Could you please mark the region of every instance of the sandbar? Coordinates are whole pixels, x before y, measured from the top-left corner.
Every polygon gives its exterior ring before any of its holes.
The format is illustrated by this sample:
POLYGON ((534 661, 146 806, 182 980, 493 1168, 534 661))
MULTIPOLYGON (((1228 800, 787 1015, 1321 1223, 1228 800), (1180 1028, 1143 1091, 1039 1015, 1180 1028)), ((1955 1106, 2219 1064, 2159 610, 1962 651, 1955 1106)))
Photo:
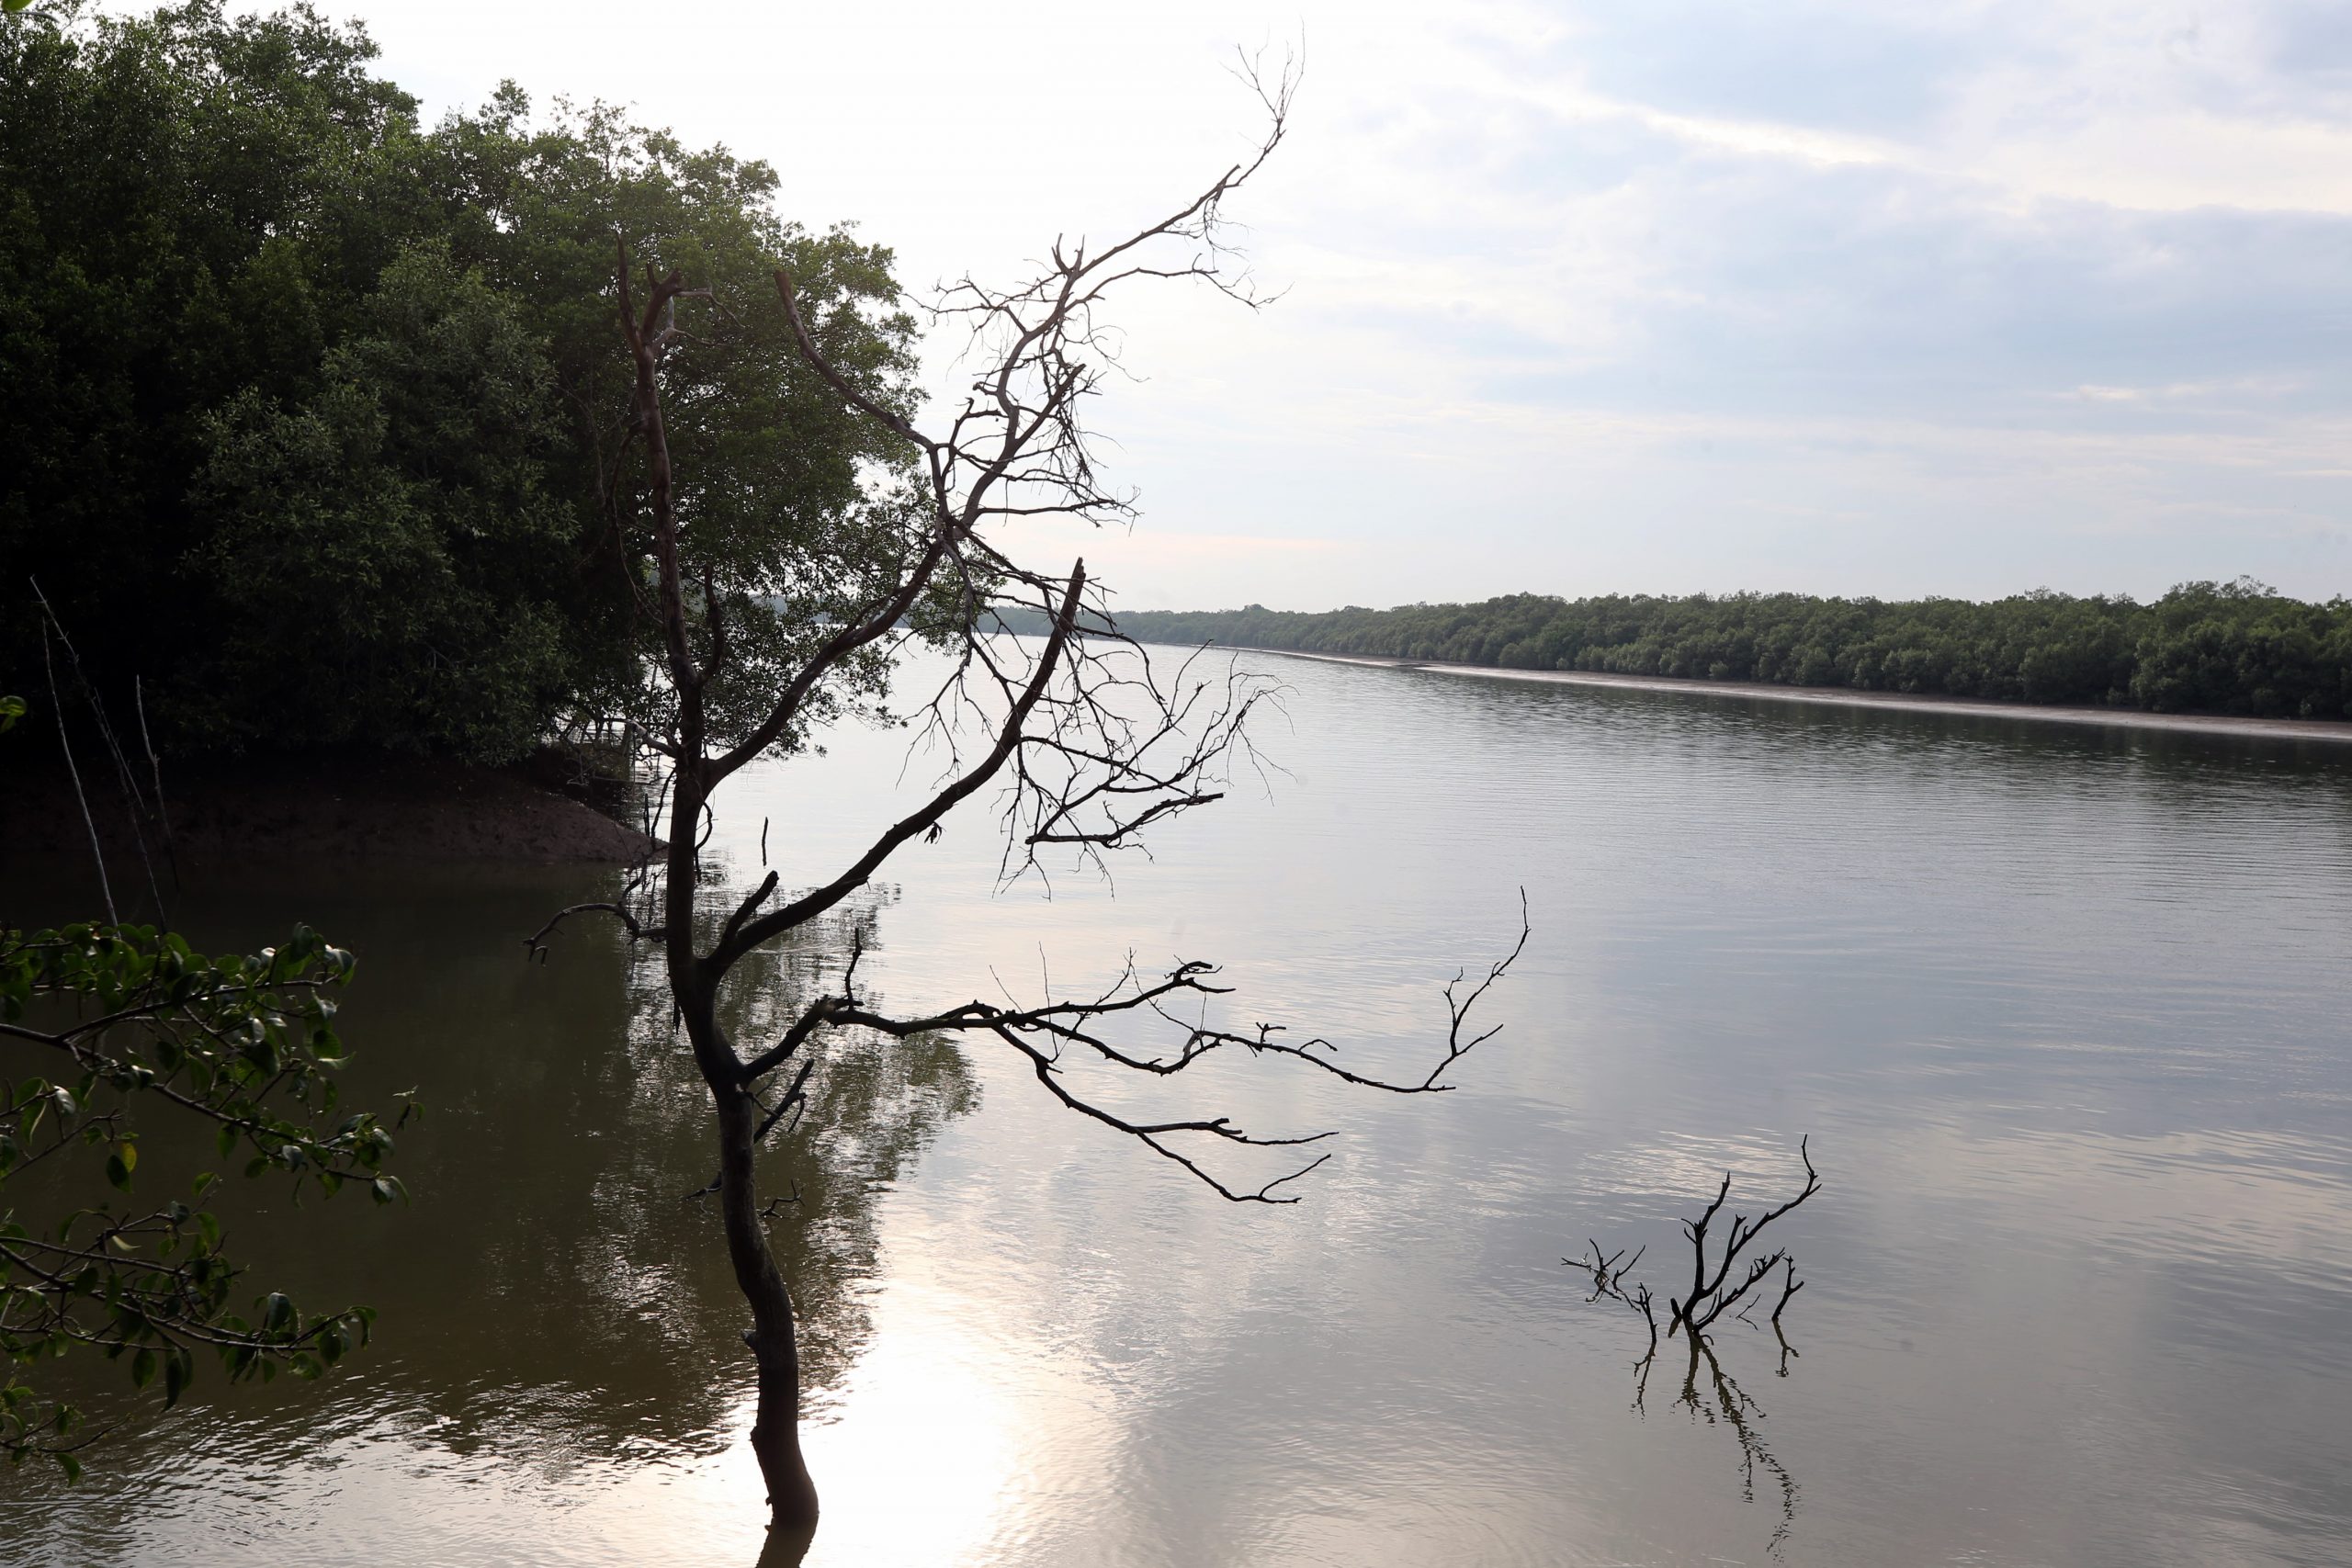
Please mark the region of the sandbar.
POLYGON ((1428 671, 1443 674, 1824 705, 1867 707, 2116 728, 2163 730, 2216 736, 2352 744, 2352 721, 2150 712, 2146 710, 2003 702, 1932 694, 1871 692, 1841 687, 1805 687, 1757 682, 1657 677, 1577 671, 1549 671, 1259 648, 1235 648, 1235 651, 1257 652, 1319 661, 1428 671))

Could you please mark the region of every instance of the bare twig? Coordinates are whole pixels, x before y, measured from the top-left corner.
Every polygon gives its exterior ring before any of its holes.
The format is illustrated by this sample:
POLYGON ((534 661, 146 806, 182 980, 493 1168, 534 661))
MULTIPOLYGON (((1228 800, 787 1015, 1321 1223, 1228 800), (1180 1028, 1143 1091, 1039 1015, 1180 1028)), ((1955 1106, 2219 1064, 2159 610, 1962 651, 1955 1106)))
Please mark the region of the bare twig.
MULTIPOLYGON (((51 632, 63 650, 74 679, 89 708, 95 731, 114 764, 130 829, 132 845, 146 874, 159 920, 165 918, 165 905, 146 841, 147 809, 141 788, 114 729, 102 697, 84 669, 72 638, 36 580, 28 579, 44 616, 44 660, 52 704, 57 709, 62 739, 64 732, 63 705, 58 691, 54 667, 47 639, 51 632)), ((66 758, 86 821, 91 818, 90 807, 69 743, 66 758)), ((111 915, 112 902, 109 888, 106 897, 111 915)), ((101 862, 100 875, 103 884, 107 876, 101 862)), ((92 825, 94 851, 97 840, 92 825)))
POLYGON ((863 1006, 854 993, 854 953, 841 994, 812 1002, 777 1044, 741 1065, 741 1081, 749 1083, 792 1058, 820 1028, 860 1027, 899 1039, 922 1034, 978 1033, 992 1037, 1026 1057, 1040 1083, 1065 1107, 1136 1140, 1231 1201, 1287 1203, 1297 1198, 1275 1191, 1322 1164, 1325 1155, 1256 1188, 1229 1184, 1167 1141, 1179 1134, 1197 1134, 1229 1145, 1289 1148, 1322 1141, 1331 1134, 1269 1135, 1250 1133, 1224 1116, 1152 1122, 1134 1120, 1069 1087, 1062 1053, 1074 1048, 1092 1060, 1152 1077, 1170 1077, 1226 1047, 1294 1059, 1351 1085, 1402 1094, 1444 1093, 1451 1088, 1437 1081, 1442 1071, 1497 1032, 1492 1028, 1463 1039, 1471 1010, 1523 952, 1528 931, 1522 896, 1522 928, 1517 945, 1467 997, 1446 988, 1450 1040, 1438 1066, 1419 1077, 1396 1080, 1343 1067, 1331 1058, 1335 1048, 1320 1038, 1295 1045, 1276 1039, 1276 1026, 1261 1024, 1249 1034, 1181 1022, 1166 1005, 1171 998, 1225 996, 1228 988, 1210 983, 1216 969, 1200 962, 1182 964, 1158 979, 1146 981, 1130 964, 1112 985, 1094 997, 1009 1007, 977 999, 931 1014, 890 1017, 863 1006), (1114 1042, 1104 1025, 1125 1018, 1175 1023, 1182 1032, 1170 1048, 1149 1054, 1114 1042))
POLYGON ((1809 1136, 1799 1144, 1806 1179, 1798 1195, 1752 1220, 1735 1213, 1719 1257, 1710 1265, 1707 1249, 1708 1229, 1728 1197, 1732 1179, 1727 1172, 1717 1195, 1697 1220, 1683 1222, 1693 1248, 1693 1281, 1690 1296, 1680 1301, 1670 1300, 1669 1338, 1680 1327, 1702 1336, 1711 1325, 1789 1258, 1784 1249, 1751 1261, 1743 1277, 1727 1284, 1734 1263, 1768 1225, 1797 1208, 1820 1190, 1820 1179, 1809 1157, 1809 1136))
POLYGON ((536 958, 544 964, 549 951, 546 940, 569 918, 576 914, 598 912, 611 914, 623 927, 630 942, 662 942, 667 937, 664 926, 645 926, 623 901, 585 901, 558 910, 536 931, 524 939, 527 958, 536 958))
MULTIPOLYGON (((1820 1190, 1822 1182, 1809 1156, 1809 1135, 1799 1144, 1806 1180, 1795 1197, 1751 1220, 1736 1213, 1719 1255, 1710 1258, 1709 1229, 1728 1198, 1733 1179, 1726 1173, 1713 1200, 1697 1219, 1683 1221, 1683 1229, 1693 1248, 1693 1284, 1687 1299, 1669 1298, 1667 1338, 1686 1332, 1695 1345, 1703 1343, 1707 1330, 1729 1310, 1754 1327, 1748 1292, 1776 1269, 1785 1269, 1784 1282, 1770 1320, 1785 1351, 1788 1343, 1781 1329, 1781 1315, 1804 1283, 1796 1276, 1792 1258, 1785 1247, 1753 1260, 1735 1280, 1730 1274, 1735 1262, 1769 1225, 1789 1214, 1820 1190)), ((1621 1264, 1623 1252, 1605 1254, 1597 1241, 1589 1241, 1589 1257, 1562 1259, 1562 1263, 1588 1274, 1595 1283, 1591 1300, 1611 1299, 1639 1310, 1650 1325, 1651 1344, 1640 1366, 1656 1354, 1657 1332, 1647 1285, 1629 1288, 1625 1276, 1643 1253, 1621 1264)))
POLYGON ((180 872, 176 859, 175 840, 164 795, 159 759, 150 734, 143 702, 143 677, 134 675, 134 702, 140 726, 141 739, 149 765, 155 795, 154 816, 164 840, 167 863, 174 877, 175 892, 180 889, 180 872))
POLYGON ((51 630, 46 623, 43 627, 44 665, 51 705, 58 725, 62 748, 89 838, 109 924, 119 924, 97 832, 74 753, 62 703, 59 697, 51 647, 51 630))

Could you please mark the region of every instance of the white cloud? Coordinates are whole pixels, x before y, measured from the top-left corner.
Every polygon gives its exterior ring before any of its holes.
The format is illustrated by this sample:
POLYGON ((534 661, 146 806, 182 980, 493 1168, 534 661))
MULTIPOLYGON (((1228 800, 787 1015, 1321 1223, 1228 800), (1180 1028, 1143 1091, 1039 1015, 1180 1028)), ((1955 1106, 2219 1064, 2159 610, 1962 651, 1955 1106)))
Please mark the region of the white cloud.
POLYGON ((1114 233, 1222 166, 1254 130, 1247 98, 1220 73, 1232 48, 1306 39, 1308 71, 1291 143, 1234 209, 1281 304, 1255 316, 1197 290, 1135 294, 1120 310, 1139 385, 1114 389, 1099 412, 1119 474, 1145 487, 1145 521, 1102 557, 1133 603, 1384 601, 1521 590, 1765 585, 1890 592, 1991 592, 2040 582, 2153 592, 2177 576, 2256 573, 2305 593, 2346 586, 2352 499, 2352 34, 2299 0, 1973 0, 1930 9, 1865 0, 1474 4, 908 4, 810 9, 716 3, 660 18, 609 0, 368 3, 390 72, 442 107, 478 99, 507 74, 537 92, 632 100, 646 118, 775 161, 796 216, 859 220, 918 283, 967 267, 1004 276, 1058 232, 1114 233))

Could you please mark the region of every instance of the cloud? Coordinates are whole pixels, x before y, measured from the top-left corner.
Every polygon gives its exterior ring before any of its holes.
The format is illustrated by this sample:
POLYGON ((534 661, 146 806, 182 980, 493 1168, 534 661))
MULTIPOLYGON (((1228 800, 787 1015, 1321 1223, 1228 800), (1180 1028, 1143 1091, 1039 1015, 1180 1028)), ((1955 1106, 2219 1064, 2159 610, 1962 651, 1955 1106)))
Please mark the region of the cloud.
POLYGON ((1118 310, 1138 383, 1114 388, 1098 411, 1115 472, 1145 491, 1141 528, 1109 557, 1131 602, 1370 603, 1521 590, 1766 585, 1888 592, 1989 592, 2034 584, 2158 592, 2176 577, 2256 574, 2303 593, 2338 592, 2351 574, 2352 14, 2332 0, 1962 0, 1936 8, 1863 0, 1626 0, 1140 5, 880 6, 798 15, 714 0, 674 51, 643 50, 633 14, 608 0, 482 8, 419 0, 370 14, 395 73, 447 103, 480 97, 504 73, 536 89, 635 99, 646 118, 777 161, 792 210, 816 222, 854 216, 920 281, 969 268, 1005 277, 1057 233, 1113 233, 1221 167, 1252 130, 1247 99, 1220 74, 1233 47, 1305 39, 1308 69, 1291 143, 1236 206, 1259 275, 1289 293, 1257 315, 1198 290, 1134 294, 1118 310))

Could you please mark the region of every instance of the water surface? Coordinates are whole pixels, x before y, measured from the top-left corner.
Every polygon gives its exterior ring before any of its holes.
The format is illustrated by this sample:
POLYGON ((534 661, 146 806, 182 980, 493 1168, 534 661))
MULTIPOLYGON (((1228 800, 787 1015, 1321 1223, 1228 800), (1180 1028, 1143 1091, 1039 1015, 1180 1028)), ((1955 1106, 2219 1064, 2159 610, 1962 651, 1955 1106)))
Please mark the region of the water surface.
MULTIPOLYGON (((2337 1563, 2352 1556, 2352 764, 2286 744, 1485 680, 1250 656, 1293 691, 1265 745, 1288 770, 1174 826, 1115 875, 997 892, 991 823, 969 808, 860 908, 876 992, 899 1008, 1102 983, 1125 960, 1224 963, 1231 1022, 1282 1021, 1390 1072, 1428 1061, 1444 1032, 1441 982, 1508 949, 1525 886, 1535 933, 1449 1096, 1355 1094, 1262 1061, 1168 1088, 1154 1104, 1346 1136, 1293 1208, 1236 1207, 1046 1098, 1021 1065, 989 1052, 856 1045, 829 1066, 810 1136, 774 1166, 803 1200, 779 1231, 808 1318, 825 1524, 810 1562, 833 1565, 1796 1563, 2337 1563), (1805 1134, 1829 1187, 1786 1224, 1809 1285, 1788 1314, 1795 1359, 1745 1327, 1717 1337, 1727 1388, 1663 1359, 1634 1407, 1638 1322, 1586 1300, 1563 1254, 1644 1243, 1661 1295, 1688 1270, 1675 1231, 1726 1170, 1759 1202, 1792 1191, 1805 1134)), ((274 874, 191 895, 182 919, 224 943, 305 917, 362 954, 345 1014, 357 1098, 414 1085, 433 1111, 400 1153, 413 1208, 285 1211, 252 1191, 235 1231, 266 1274, 382 1309, 379 1346, 322 1387, 221 1390, 126 1435, 71 1493, 29 1470, 0 1479, 0 1559, 53 1563, 699 1564, 755 1560, 762 1525, 734 1301, 711 1215, 681 1196, 709 1175, 703 1091, 670 1041, 656 977, 608 931, 582 926, 528 965, 519 938, 601 873, 274 874)), ((857 732, 741 783, 718 831, 730 882, 757 877, 762 828, 787 884, 826 877, 929 773, 897 737, 857 732)), ((839 956, 820 944, 779 958, 735 1000, 750 1034, 839 956)))

